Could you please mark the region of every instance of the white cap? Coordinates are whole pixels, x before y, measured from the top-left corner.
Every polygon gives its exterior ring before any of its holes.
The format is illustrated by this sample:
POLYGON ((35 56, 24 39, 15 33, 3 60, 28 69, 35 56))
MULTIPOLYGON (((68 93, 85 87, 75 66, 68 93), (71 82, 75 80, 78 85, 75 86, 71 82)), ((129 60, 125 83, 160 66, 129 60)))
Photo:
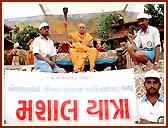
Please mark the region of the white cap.
POLYGON ((18 42, 14 44, 14 48, 15 48, 19 47, 19 43, 18 42))
POLYGON ((152 78, 150 77, 155 78, 161 79, 160 78, 160 74, 158 73, 159 72, 153 69, 151 70, 146 72, 145 77, 146 78, 152 78))
POLYGON ((142 13, 137 15, 137 19, 145 18, 146 19, 150 19, 151 17, 152 16, 145 13, 142 13))
POLYGON ((44 22, 39 25, 39 29, 40 31, 42 27, 49 26, 46 22, 44 22))

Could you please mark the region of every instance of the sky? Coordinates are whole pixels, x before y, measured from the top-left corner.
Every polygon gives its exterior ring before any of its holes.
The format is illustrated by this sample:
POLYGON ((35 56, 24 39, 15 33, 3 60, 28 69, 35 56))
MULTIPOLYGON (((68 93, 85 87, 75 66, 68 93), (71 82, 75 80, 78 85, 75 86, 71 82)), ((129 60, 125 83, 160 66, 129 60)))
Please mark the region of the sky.
POLYGON ((2 15, 4 19, 14 18, 27 17, 33 16, 44 15, 44 14, 39 5, 39 4, 43 4, 44 7, 47 8, 46 13, 49 14, 58 15, 63 14, 63 7, 68 7, 68 14, 74 14, 91 13, 102 12, 102 11, 106 12, 111 11, 123 10, 125 8, 126 4, 128 4, 130 5, 128 9, 128 11, 141 12, 143 11, 143 3, 138 3, 138 5, 132 4, 133 3, 124 2, 120 3, 122 2, 46 2, 41 3, 37 2, 2 2, 2 15), (132 6, 133 5, 135 6, 132 6))

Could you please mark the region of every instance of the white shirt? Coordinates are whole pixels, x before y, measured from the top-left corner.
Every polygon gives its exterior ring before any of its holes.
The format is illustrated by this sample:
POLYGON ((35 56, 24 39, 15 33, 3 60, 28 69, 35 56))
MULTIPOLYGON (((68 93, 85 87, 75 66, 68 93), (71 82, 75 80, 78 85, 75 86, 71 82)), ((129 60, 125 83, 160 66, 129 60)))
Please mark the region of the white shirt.
POLYGON ((138 107, 137 105, 138 111, 138 121, 140 118, 145 119, 152 122, 157 122, 157 121, 160 116, 164 116, 166 112, 165 109, 164 104, 164 100, 163 96, 160 95, 159 98, 155 104, 153 105, 149 102, 146 96, 145 94, 144 96, 139 99, 138 99, 137 103, 138 107))
POLYGON ((47 40, 42 36, 40 34, 40 36, 34 39, 33 44, 33 53, 38 53, 44 57, 50 56, 49 57, 56 55, 56 50, 54 46, 54 42, 49 38, 47 40))
POLYGON ((143 49, 144 48, 155 48, 156 46, 161 44, 160 41, 160 35, 159 31, 156 27, 150 26, 148 25, 146 32, 144 34, 144 30, 143 32, 142 29, 139 30, 135 39, 134 40, 134 41, 136 44, 139 49, 141 45, 143 49))

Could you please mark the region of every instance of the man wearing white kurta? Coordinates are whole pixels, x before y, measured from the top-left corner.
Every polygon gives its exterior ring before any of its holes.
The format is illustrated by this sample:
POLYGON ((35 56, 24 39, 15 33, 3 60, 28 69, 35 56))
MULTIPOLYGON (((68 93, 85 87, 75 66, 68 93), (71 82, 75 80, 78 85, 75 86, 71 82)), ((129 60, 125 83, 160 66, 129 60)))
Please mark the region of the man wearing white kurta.
POLYGON ((44 22, 40 24, 39 27, 40 32, 40 36, 34 39, 33 44, 33 53, 35 57, 34 62, 35 68, 40 70, 42 72, 47 72, 62 73, 66 72, 63 68, 59 68, 56 64, 55 61, 56 63, 56 49, 54 48, 54 44, 52 40, 49 37, 48 39, 49 33, 49 25, 45 22, 44 22))
POLYGON ((140 64, 140 63, 145 64, 146 64, 148 70, 149 70, 153 69, 158 70, 158 64, 160 53, 160 44, 161 46, 160 39, 160 35, 159 30, 155 27, 151 26, 148 24, 150 16, 146 14, 140 14, 137 16, 138 24, 141 29, 139 30, 135 39, 134 40, 130 37, 128 33, 125 33, 125 35, 130 43, 127 48, 131 58, 135 65, 135 72, 137 72, 137 73, 141 71, 140 64))

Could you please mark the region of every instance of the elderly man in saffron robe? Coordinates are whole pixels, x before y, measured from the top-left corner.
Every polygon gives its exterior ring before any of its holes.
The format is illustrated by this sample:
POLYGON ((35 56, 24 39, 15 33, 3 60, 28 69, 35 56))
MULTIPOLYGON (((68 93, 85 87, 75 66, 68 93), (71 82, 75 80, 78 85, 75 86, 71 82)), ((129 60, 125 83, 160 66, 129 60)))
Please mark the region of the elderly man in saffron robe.
POLYGON ((90 64, 90 70, 91 72, 95 72, 96 70, 94 69, 95 65, 95 62, 97 58, 98 54, 98 53, 97 49, 93 47, 93 38, 90 34, 86 32, 85 28, 85 24, 81 23, 78 26, 78 31, 77 31, 73 33, 69 33, 68 35, 67 28, 67 22, 64 22, 65 28, 65 33, 68 38, 71 39, 72 43, 72 46, 69 51, 72 62, 74 67, 73 70, 75 72, 82 72, 84 69, 85 65, 85 61, 87 57, 88 57, 90 64))

